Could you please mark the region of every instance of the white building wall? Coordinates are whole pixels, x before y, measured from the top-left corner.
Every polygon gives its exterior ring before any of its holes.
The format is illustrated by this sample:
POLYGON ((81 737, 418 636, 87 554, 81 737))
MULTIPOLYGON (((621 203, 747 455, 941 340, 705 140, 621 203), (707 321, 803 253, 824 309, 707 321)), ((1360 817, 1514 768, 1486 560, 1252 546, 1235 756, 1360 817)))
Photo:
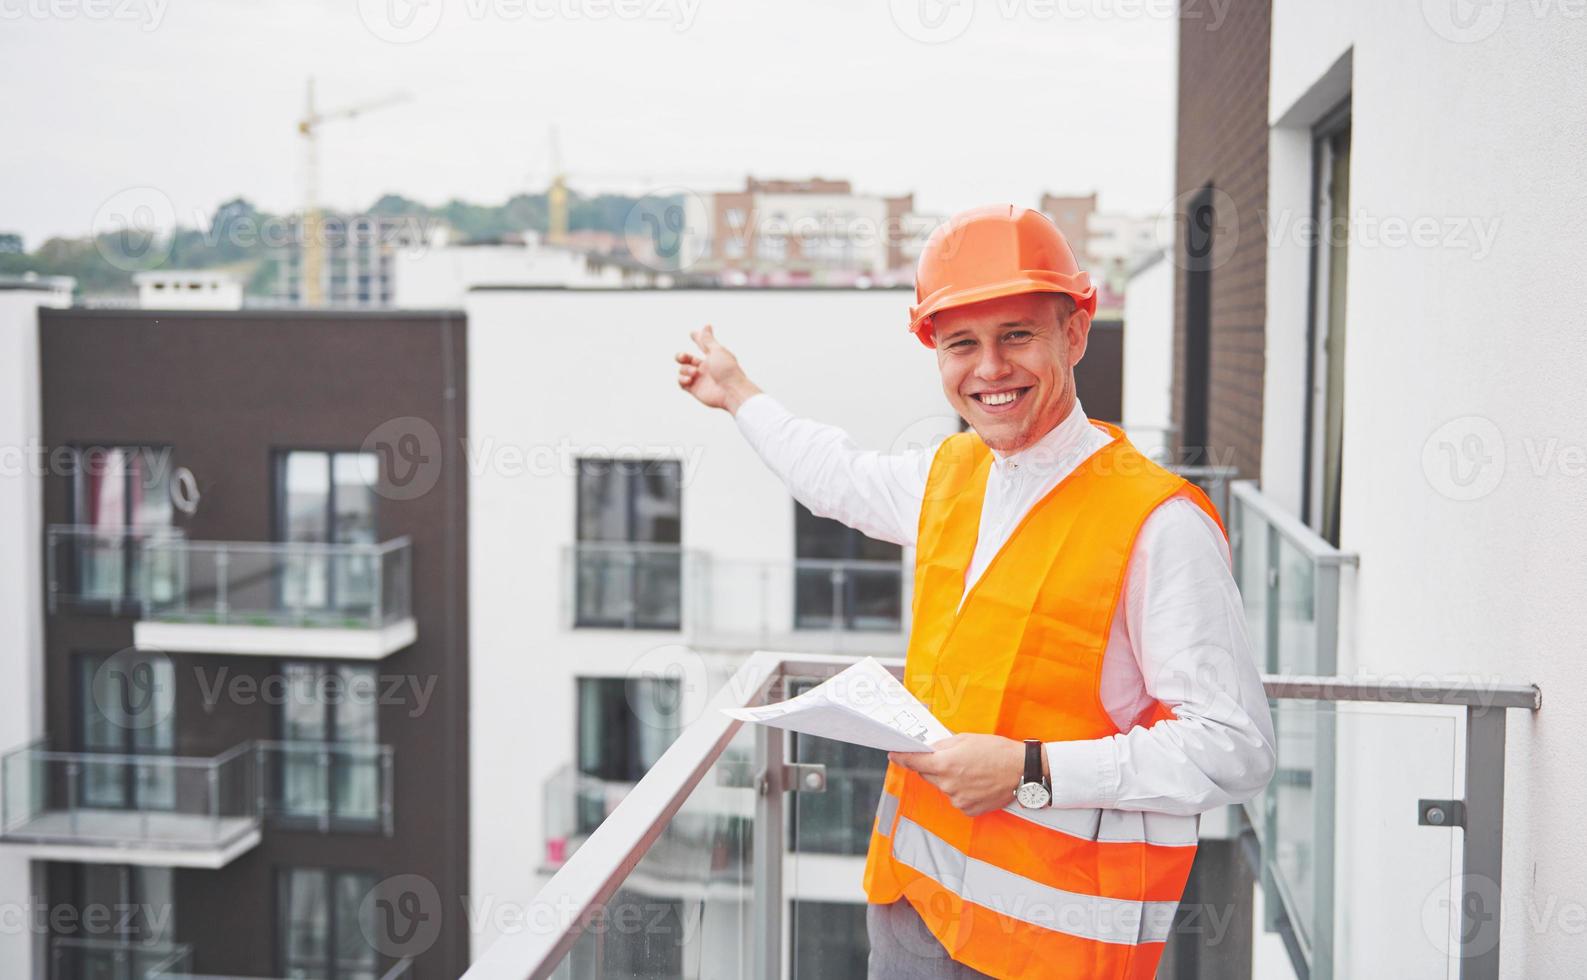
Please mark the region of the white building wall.
POLYGON ((592 269, 584 253, 533 242, 523 245, 421 245, 396 251, 393 260, 394 306, 410 309, 453 309, 461 307, 470 288, 479 285, 595 288, 623 286, 622 272, 614 265, 598 270, 592 269))
MULTIPOLYGON (((41 457, 32 451, 42 445, 37 313, 39 306, 68 306, 69 298, 34 289, 0 289, 0 529, 0 661, 0 751, 7 751, 40 736, 43 730, 43 629, 41 457)), ((0 977, 31 977, 39 938, 32 929, 33 891, 29 861, 0 848, 0 909, 7 917, 0 925, 0 977)))
MULTIPOLYGON (((729 415, 703 408, 676 386, 675 352, 692 348, 688 333, 710 322, 753 379, 796 412, 845 426, 860 445, 886 450, 952 430, 955 423, 940 390, 933 355, 906 334, 907 291, 483 291, 469 295, 470 487, 471 773, 471 878, 476 907, 521 908, 535 893, 543 851, 542 788, 547 778, 574 759, 575 677, 582 675, 620 676, 674 662, 690 670, 700 662, 677 647, 679 633, 568 630, 563 549, 575 540, 576 458, 579 454, 667 456, 684 460, 682 545, 724 558, 790 561, 793 555, 793 506, 787 493, 743 441, 729 415)), ((503 933, 500 918, 482 914, 472 938, 476 957, 503 933)), ((685 721, 697 714, 706 694, 685 684, 685 721)))
POLYGON ((1136 447, 1157 459, 1173 441, 1168 436, 1172 421, 1173 322, 1173 264, 1164 256, 1136 271, 1129 279, 1125 294, 1123 340, 1123 425, 1136 447))
MULTIPOLYGON (((1303 140, 1342 64, 1349 68, 1353 121, 1341 545, 1360 554, 1353 660, 1341 669, 1415 676, 1469 674, 1482 680, 1536 682, 1545 694, 1541 713, 1510 713, 1504 833, 1503 976, 1574 977, 1587 955, 1587 862, 1576 843, 1587 790, 1587 740, 1570 700, 1587 682, 1587 507, 1587 404, 1581 389, 1587 370, 1587 280, 1580 275, 1582 229, 1587 227, 1587 70, 1587 19, 1570 4, 1385 4, 1364 0, 1320 5, 1301 0, 1274 0, 1271 113, 1275 125, 1269 222, 1304 217, 1309 160, 1303 140), (1419 242, 1411 233, 1418 222, 1437 231, 1419 242)), ((1436 905, 1443 897, 1394 862, 1372 868, 1358 859, 1415 815, 1380 807, 1403 797, 1403 768, 1365 765, 1391 742, 1380 740, 1341 760, 1341 774, 1362 774, 1341 791, 1357 794, 1340 842, 1348 864, 1336 896, 1350 940, 1337 976, 1445 976, 1435 936, 1383 927, 1436 905)), ((1296 330, 1304 330, 1304 242, 1270 228, 1264 482, 1288 496, 1298 477, 1296 330)), ((1449 772, 1452 736, 1422 751, 1449 772)))

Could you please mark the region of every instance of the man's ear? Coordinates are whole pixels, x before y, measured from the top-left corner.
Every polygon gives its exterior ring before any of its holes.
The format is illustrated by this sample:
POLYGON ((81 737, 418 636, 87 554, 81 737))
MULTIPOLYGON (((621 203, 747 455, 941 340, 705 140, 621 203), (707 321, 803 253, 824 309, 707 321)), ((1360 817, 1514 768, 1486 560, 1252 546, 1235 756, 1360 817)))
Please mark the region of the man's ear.
POLYGON ((1064 328, 1070 348, 1070 368, 1074 367, 1083 357, 1086 351, 1092 318, 1090 313, 1083 309, 1077 308, 1069 317, 1064 328))

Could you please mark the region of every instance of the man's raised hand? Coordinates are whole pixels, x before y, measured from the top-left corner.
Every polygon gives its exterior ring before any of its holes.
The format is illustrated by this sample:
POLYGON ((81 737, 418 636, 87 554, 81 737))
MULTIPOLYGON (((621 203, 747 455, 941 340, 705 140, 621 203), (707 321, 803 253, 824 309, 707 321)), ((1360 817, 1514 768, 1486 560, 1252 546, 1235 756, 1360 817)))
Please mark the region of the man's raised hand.
POLYGON ((760 391, 745 375, 733 353, 715 339, 713 327, 708 324, 699 330, 691 332, 690 336, 701 353, 677 352, 675 359, 678 363, 678 384, 704 405, 715 408, 723 408, 735 415, 741 403, 760 391))

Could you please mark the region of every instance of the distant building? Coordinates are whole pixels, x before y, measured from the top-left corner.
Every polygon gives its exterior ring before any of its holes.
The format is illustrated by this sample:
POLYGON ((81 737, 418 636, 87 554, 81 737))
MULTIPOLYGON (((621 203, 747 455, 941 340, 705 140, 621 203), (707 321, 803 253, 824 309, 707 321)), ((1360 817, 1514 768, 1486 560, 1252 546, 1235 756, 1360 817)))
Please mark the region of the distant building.
POLYGON ((855 193, 849 181, 814 178, 806 180, 759 180, 749 177, 743 190, 690 197, 686 203, 686 234, 694 239, 684 245, 684 255, 696 258, 689 271, 713 275, 727 285, 891 285, 912 283, 918 253, 937 220, 915 213, 913 194, 893 197, 855 193))
POLYGON ((48 294, 37 305, 59 308, 71 306, 76 285, 76 278, 69 276, 45 275, 29 272, 18 275, 0 275, 0 291, 22 291, 48 294))
POLYGON ((603 232, 575 233, 590 250, 570 245, 560 246, 548 244, 534 231, 482 241, 452 241, 444 228, 432 235, 429 243, 403 248, 394 254, 392 266, 392 306, 413 309, 461 308, 469 289, 478 286, 565 288, 608 288, 667 286, 672 278, 655 267, 619 251, 622 239, 603 232))
POLYGON ((138 289, 138 306, 147 309, 240 309, 243 304, 243 285, 237 278, 225 272, 209 270, 162 270, 134 274, 133 281, 138 289))
POLYGON ((1159 216, 1140 216, 1099 210, 1097 194, 1082 196, 1042 195, 1040 207, 1061 229, 1081 263, 1104 290, 1102 306, 1117 306, 1120 302, 1130 271, 1163 247, 1159 216))
MULTIPOLYGON (((395 253, 401 248, 424 243, 427 231, 423 220, 413 216, 344 215, 326 214, 321 219, 323 227, 317 274, 320 278, 322 302, 325 307, 362 308, 391 306, 394 298, 393 267, 395 253)), ((281 254, 277 300, 287 305, 304 305, 304 238, 298 218, 291 221, 290 243, 281 254)))

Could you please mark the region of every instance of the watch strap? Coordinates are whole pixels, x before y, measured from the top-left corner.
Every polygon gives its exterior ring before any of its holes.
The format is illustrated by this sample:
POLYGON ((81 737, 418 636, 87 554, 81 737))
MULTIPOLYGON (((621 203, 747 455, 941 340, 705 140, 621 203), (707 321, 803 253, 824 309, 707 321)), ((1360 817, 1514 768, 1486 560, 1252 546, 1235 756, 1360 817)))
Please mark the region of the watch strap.
POLYGON ((1022 783, 1033 783, 1044 784, 1042 773, 1041 756, 1042 744, 1039 740, 1027 739, 1025 743, 1025 765, 1022 783))

